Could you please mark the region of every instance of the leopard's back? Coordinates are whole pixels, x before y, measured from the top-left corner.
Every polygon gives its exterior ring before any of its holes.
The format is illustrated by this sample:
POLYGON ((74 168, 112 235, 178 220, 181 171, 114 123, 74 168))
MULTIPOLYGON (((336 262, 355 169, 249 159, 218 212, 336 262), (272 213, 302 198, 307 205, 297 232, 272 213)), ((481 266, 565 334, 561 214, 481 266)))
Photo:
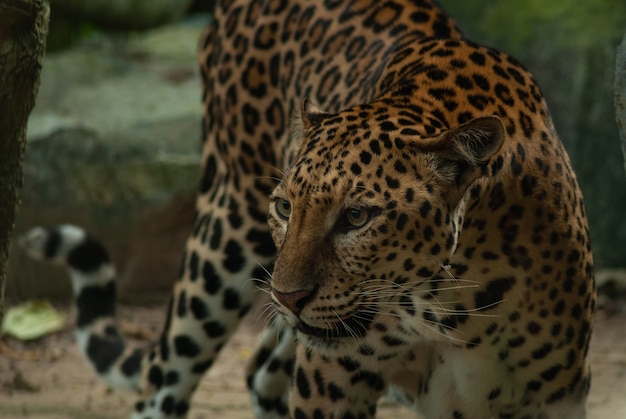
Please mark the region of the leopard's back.
MULTIPOLYGON (((204 161, 210 159, 213 166, 231 165, 228 169, 235 167, 261 177, 276 176, 276 170, 286 166, 284 159, 291 129, 305 99, 330 112, 371 100, 384 67, 379 61, 390 56, 398 45, 429 37, 457 39, 463 35, 454 20, 433 2, 328 1, 323 4, 275 0, 271 1, 239 1, 221 2, 217 5, 213 22, 200 43, 199 59, 204 83, 203 99, 205 112, 202 139, 210 143, 204 147, 204 161)), ((264 192, 273 187, 272 182, 260 181, 258 186, 264 192)), ((206 191, 210 182, 204 179, 201 191, 206 191)))

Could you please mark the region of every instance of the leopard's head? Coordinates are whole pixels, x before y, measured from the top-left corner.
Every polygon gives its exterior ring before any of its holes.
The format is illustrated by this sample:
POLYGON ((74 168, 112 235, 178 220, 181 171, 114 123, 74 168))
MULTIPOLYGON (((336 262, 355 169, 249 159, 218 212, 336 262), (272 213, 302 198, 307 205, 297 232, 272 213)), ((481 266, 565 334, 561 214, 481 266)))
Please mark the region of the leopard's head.
POLYGON ((419 285, 437 275, 448 262, 456 248, 466 193, 471 184, 483 175, 490 159, 500 148, 505 136, 502 122, 495 116, 481 117, 431 137, 409 115, 409 111, 371 106, 358 106, 336 114, 327 114, 306 105, 293 136, 301 142, 293 164, 273 193, 269 221, 274 241, 279 249, 271 281, 272 299, 289 324, 297 328, 302 339, 333 341, 351 337, 362 337, 378 317, 396 313, 399 307, 410 304, 419 285))

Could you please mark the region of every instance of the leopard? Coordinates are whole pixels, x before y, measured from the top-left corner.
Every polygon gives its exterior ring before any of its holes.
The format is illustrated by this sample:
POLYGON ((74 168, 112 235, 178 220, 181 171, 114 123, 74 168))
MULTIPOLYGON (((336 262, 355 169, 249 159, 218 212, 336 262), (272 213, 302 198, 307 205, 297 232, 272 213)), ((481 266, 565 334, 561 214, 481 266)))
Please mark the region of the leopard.
POLYGON ((387 395, 427 418, 584 418, 591 377, 588 351, 596 302, 592 250, 582 194, 569 158, 552 121, 544 95, 533 75, 509 54, 471 41, 439 4, 430 0, 220 0, 199 45, 199 63, 203 82, 202 167, 194 217, 160 339, 143 349, 128 345, 115 324, 115 269, 101 241, 75 226, 36 227, 23 236, 20 243, 33 256, 69 267, 77 310, 77 341, 89 364, 109 385, 138 392, 133 418, 183 418, 189 413, 191 395, 247 312, 268 294, 271 314, 245 369, 255 418, 375 418, 379 399, 387 395))

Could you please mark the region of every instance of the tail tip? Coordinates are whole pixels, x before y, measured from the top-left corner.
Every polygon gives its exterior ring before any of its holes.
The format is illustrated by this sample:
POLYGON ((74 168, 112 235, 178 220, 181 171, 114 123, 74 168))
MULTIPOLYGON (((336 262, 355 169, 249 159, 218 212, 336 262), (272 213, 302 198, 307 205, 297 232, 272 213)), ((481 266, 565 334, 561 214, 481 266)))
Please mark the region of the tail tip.
POLYGON ((38 260, 46 260, 54 262, 64 262, 68 252, 85 239, 86 235, 85 231, 81 228, 73 225, 66 224, 51 228, 47 228, 38 226, 32 228, 18 238, 18 245, 31 257, 38 260))

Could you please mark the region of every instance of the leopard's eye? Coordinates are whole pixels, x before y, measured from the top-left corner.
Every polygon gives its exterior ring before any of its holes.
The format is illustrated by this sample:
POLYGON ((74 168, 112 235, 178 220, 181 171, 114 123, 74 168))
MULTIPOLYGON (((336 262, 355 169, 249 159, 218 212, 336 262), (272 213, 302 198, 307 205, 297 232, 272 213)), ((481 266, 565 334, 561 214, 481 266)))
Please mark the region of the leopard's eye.
POLYGON ((291 206, 290 202, 284 199, 280 198, 276 198, 275 201, 275 208, 276 212, 280 218, 287 221, 290 217, 291 213, 291 206))
POLYGON ((361 209, 355 208, 348 208, 345 213, 345 218, 350 227, 359 228, 364 226, 370 219, 370 215, 369 211, 361 209))

